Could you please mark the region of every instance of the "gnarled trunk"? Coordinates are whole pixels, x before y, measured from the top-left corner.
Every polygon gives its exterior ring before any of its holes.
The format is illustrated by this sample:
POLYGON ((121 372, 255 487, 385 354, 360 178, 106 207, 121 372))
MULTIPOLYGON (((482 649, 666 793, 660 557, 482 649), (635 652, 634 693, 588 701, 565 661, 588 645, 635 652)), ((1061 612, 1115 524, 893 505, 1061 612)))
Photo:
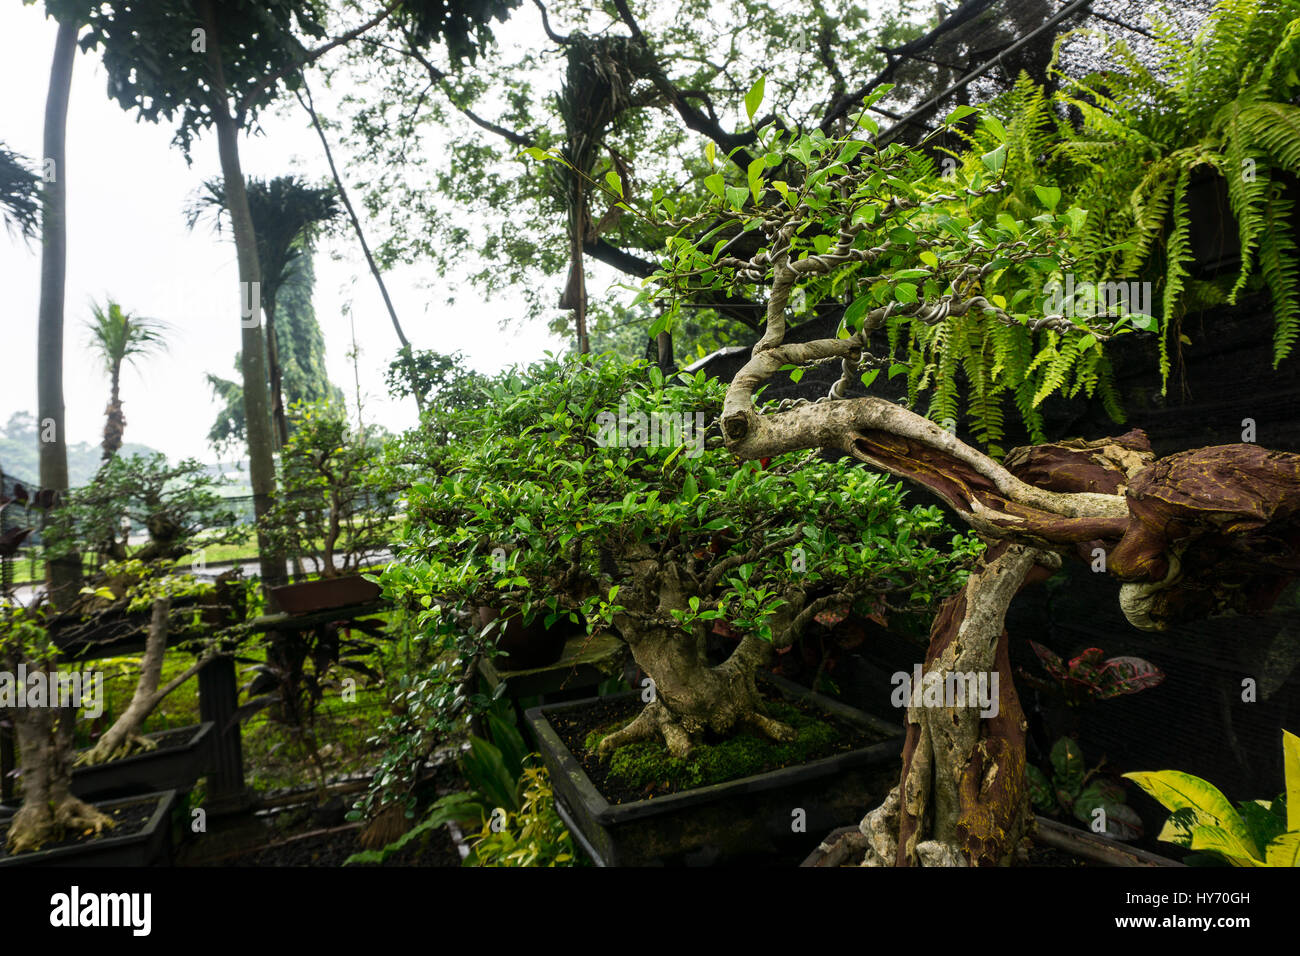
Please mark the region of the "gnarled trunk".
POLYGON ((945 699, 939 707, 929 703, 924 686, 912 688, 900 785, 862 821, 860 831, 865 840, 867 866, 938 866, 1007 865, 1032 821, 1028 800, 1025 748, 1025 718, 1014 687, 1004 622, 1009 603, 1040 563, 1059 568, 1056 554, 1002 542, 989 550, 984 567, 970 576, 964 590, 944 603, 933 626, 922 678, 948 688, 950 675, 988 675, 988 688, 997 675, 997 712, 985 717, 978 701, 945 699))
MULTIPOLYGON (((21 756, 23 804, 10 823, 6 844, 9 854, 36 851, 48 843, 60 840, 68 832, 91 829, 97 834, 114 825, 112 819, 70 794, 71 764, 76 708, 36 707, 19 707, 12 711, 17 740, 21 756)), ((39 670, 39 666, 28 664, 29 675, 39 670)), ((47 677, 48 687, 57 685, 50 673, 47 677)))
POLYGON ((678 571, 671 563, 660 569, 656 560, 644 563, 638 571, 635 590, 642 596, 654 596, 656 614, 620 614, 614 621, 640 667, 653 681, 654 696, 640 714, 625 727, 601 740, 598 750, 601 757, 637 740, 661 738, 673 756, 685 757, 706 731, 725 735, 747 725, 776 740, 793 740, 794 729, 766 715, 755 682, 757 668, 770 661, 774 645, 748 634, 723 664, 709 665, 705 652, 706 634, 699 624, 690 635, 673 624, 669 611, 686 609, 688 602, 678 571))

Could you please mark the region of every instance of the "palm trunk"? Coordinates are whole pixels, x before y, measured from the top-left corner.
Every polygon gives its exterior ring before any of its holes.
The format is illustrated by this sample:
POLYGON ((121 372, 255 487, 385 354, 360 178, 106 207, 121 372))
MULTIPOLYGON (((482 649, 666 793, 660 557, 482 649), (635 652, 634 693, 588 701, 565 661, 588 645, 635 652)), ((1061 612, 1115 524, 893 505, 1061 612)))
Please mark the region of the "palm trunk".
POLYGON ((111 375, 110 401, 105 412, 106 419, 102 447, 102 461, 108 463, 120 450, 123 443, 125 422, 120 396, 120 363, 114 365, 111 375))
MULTIPOLYGON (((41 281, 38 320, 38 416, 42 440, 39 446, 39 466, 41 487, 63 493, 68 490, 68 480, 63 383, 63 337, 66 260, 66 120, 79 24, 70 20, 59 24, 48 90, 44 122, 44 159, 52 166, 53 178, 43 186, 41 281)), ((75 551, 48 555, 47 578, 51 602, 57 607, 67 605, 79 591, 80 561, 75 551)))
POLYGON ((213 0, 204 0, 202 8, 208 32, 207 48, 213 83, 212 114, 217 133, 225 191, 236 247, 241 289, 249 294, 241 296, 241 302, 254 305, 250 310, 252 321, 241 320, 242 336, 241 367, 249 458, 249 468, 258 528, 259 562, 263 588, 268 590, 285 579, 285 560, 263 530, 263 520, 274 500, 276 479, 263 342, 258 322, 261 275, 254 232, 238 150, 238 129, 229 109, 213 0))

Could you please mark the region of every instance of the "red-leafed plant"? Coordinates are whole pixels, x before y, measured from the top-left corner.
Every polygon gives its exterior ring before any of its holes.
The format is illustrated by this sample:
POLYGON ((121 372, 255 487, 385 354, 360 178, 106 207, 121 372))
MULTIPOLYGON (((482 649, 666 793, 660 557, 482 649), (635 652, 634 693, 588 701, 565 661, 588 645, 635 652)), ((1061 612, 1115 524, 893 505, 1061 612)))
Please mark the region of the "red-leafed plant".
POLYGON ((1040 689, 1059 692, 1071 706, 1078 706, 1092 700, 1104 700, 1135 693, 1160 684, 1165 678, 1164 672, 1147 660, 1133 656, 1120 656, 1105 658, 1102 649, 1091 647, 1067 661, 1043 645, 1030 641, 1030 645, 1044 668, 1055 683, 1025 675, 1029 681, 1040 689))

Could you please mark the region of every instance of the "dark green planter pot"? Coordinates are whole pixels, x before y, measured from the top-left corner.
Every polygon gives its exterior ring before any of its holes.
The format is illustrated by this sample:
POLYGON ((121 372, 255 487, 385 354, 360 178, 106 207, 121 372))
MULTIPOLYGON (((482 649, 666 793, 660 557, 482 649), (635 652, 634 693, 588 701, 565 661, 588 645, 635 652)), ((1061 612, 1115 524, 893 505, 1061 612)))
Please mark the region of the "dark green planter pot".
POLYGON ((178 800, 175 789, 163 792, 140 795, 121 799, 95 802, 97 809, 108 812, 118 806, 148 799, 153 800, 156 805, 147 823, 139 832, 124 836, 114 836, 110 830, 104 836, 75 845, 53 848, 11 857, 0 855, 0 867, 16 866, 87 867, 138 867, 169 864, 172 845, 172 813, 178 800))
POLYGON ((214 723, 210 721, 187 727, 146 735, 150 739, 187 731, 188 736, 183 744, 138 754, 99 765, 78 767, 73 772, 71 788, 73 794, 84 800, 99 799, 170 790, 188 792, 200 777, 211 771, 210 744, 214 736, 214 723))
POLYGON ((530 708, 526 716, 551 777, 559 814, 590 857, 600 866, 796 865, 814 849, 827 830, 856 821, 898 782, 903 729, 775 677, 771 680, 787 699, 806 701, 827 714, 890 738, 865 748, 737 780, 647 800, 611 805, 600 793, 549 723, 547 716, 582 709, 596 698, 530 708), (805 811, 803 832, 793 831, 795 809, 805 811))

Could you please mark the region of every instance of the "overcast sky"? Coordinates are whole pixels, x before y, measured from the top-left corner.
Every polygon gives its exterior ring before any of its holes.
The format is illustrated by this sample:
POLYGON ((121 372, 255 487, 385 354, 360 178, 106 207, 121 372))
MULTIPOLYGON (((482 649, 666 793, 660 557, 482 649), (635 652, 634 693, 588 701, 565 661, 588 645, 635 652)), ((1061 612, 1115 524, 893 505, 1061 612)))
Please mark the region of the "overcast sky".
MULTIPOLYGON (((187 232, 182 211, 200 182, 219 174, 215 134, 208 133, 194 145, 192 167, 171 143, 173 127, 139 122, 107 97, 105 73, 94 52, 76 57, 69 111, 66 176, 69 210, 64 376, 68 441, 99 442, 109 383, 85 347, 89 302, 111 296, 129 311, 173 324, 171 351, 122 376, 127 440, 151 445, 171 456, 216 460, 205 440, 217 409, 204 375, 209 372, 237 379, 232 363, 240 341, 238 280, 233 242, 201 225, 187 232)), ((399 344, 379 294, 349 231, 317 249, 314 306, 325 338, 327 371, 355 408, 348 306, 355 320, 366 418, 396 431, 415 422, 414 404, 389 400, 382 375, 399 344)), ((496 323, 521 311, 509 300, 479 304, 464 293, 455 309, 444 306, 441 296, 420 287, 434 278, 428 268, 398 268, 385 277, 405 330, 415 347, 465 352, 470 365, 486 373, 566 346, 538 320, 501 339, 496 323)), ((27 6, 10 1, 0 12, 0 140, 35 161, 41 155, 43 111, 56 29, 41 5, 27 6)), ((36 324, 39 295, 39 245, 0 234, 0 277, 6 293, 2 324, 4 368, 0 376, 0 425, 16 410, 36 411, 36 324)), ((262 117, 266 136, 240 139, 244 175, 269 178, 294 171, 316 182, 329 175, 320 145, 304 114, 296 110, 262 117)), ((498 34, 504 42, 534 26, 526 8, 498 34)), ((333 98, 315 83, 318 109, 330 116, 333 98)), ((332 146, 340 158, 336 133, 332 146)))

